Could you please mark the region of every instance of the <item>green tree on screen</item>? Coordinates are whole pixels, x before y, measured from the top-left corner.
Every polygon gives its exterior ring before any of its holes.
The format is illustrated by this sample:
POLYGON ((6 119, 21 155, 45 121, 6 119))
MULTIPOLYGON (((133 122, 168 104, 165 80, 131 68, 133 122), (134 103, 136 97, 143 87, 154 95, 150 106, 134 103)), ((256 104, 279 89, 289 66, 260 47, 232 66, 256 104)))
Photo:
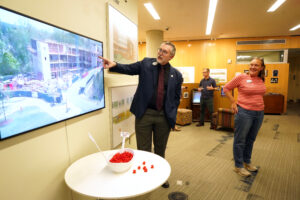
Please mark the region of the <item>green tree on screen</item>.
POLYGON ((12 29, 11 30, 8 36, 9 38, 10 44, 12 47, 10 50, 14 56, 18 61, 20 64, 18 69, 19 73, 30 72, 31 68, 30 55, 30 51, 29 53, 28 49, 30 45, 31 37, 30 32, 31 26, 28 24, 24 24, 24 26, 22 26, 12 29))
POLYGON ((17 60, 11 53, 7 52, 5 52, 2 56, 1 60, 3 61, 0 64, 0 74, 3 75, 13 75, 18 73, 19 69, 19 64, 17 60))
POLYGON ((21 26, 16 26, 8 24, 1 24, 0 29, 0 75, 15 75, 19 73, 31 72, 31 54, 28 49, 29 49, 31 40, 31 30, 32 28, 30 24, 25 23, 21 26))

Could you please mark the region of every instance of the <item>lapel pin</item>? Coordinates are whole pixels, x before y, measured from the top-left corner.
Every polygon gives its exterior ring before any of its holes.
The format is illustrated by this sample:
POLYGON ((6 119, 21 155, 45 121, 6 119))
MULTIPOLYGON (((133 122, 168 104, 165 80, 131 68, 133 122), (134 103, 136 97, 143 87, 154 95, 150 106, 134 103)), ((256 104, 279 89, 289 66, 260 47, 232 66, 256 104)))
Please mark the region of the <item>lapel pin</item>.
POLYGON ((152 65, 155 65, 153 66, 157 65, 157 62, 153 62, 152 65))
POLYGON ((170 76, 173 77, 173 75, 170 76))

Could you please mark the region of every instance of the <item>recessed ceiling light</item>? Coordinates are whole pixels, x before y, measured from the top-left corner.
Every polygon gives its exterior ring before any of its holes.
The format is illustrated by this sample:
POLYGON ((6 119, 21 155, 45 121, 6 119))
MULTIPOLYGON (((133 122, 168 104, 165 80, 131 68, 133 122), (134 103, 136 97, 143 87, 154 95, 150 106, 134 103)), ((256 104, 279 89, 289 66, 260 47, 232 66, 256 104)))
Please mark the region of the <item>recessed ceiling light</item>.
POLYGON ((298 24, 298 25, 290 29, 290 31, 294 31, 299 28, 300 28, 300 24, 298 24))
POLYGON ((273 12, 283 4, 286 0, 277 0, 268 10, 267 12, 273 12))
POLYGON ((217 4, 218 0, 210 0, 209 7, 208 15, 207 24, 206 31, 206 35, 210 35, 211 33, 213 23, 216 9, 217 4))
POLYGON ((148 11, 152 16, 155 20, 159 20, 160 18, 158 14, 155 9, 151 3, 145 3, 144 5, 148 11))

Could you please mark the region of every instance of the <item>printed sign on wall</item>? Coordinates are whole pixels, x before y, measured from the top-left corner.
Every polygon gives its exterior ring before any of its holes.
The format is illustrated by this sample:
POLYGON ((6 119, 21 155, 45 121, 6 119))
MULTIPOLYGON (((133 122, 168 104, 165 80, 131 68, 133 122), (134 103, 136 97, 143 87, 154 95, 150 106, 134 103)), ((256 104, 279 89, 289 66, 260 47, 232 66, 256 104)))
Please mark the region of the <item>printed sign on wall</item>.
POLYGON ((111 88, 112 108, 112 132, 113 130, 112 137, 112 144, 113 148, 122 143, 122 139, 120 136, 120 130, 124 132, 128 132, 131 134, 135 132, 135 119, 134 115, 130 112, 130 108, 137 86, 138 85, 134 85, 132 86, 123 86, 119 87, 111 88))
POLYGON ((193 66, 189 66, 191 67, 174 67, 180 71, 183 77, 184 81, 183 83, 194 83, 195 79, 195 67, 193 66))
POLYGON ((214 80, 215 78, 216 83, 226 83, 227 81, 227 69, 210 69, 210 78, 211 76, 214 80))

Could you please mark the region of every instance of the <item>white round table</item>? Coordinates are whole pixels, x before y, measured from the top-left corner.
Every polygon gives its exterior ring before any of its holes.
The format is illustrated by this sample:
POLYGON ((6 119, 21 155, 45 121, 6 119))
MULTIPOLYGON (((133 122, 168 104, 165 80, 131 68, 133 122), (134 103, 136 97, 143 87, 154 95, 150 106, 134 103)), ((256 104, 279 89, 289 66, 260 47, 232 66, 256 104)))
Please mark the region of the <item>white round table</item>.
MULTIPOLYGON (((171 168, 168 162, 163 158, 155 154, 149 152, 138 150, 134 150, 134 155, 133 166, 128 171, 121 173, 112 172, 107 166, 103 156, 100 152, 89 155, 78 160, 71 165, 67 170, 65 174, 65 181, 69 188, 74 191, 83 195, 103 199, 120 199, 132 197, 147 193, 161 186, 169 177, 171 172, 171 168), (147 167, 148 171, 144 173, 143 167, 147 167), (155 168, 150 168, 152 164, 155 168), (138 170, 138 166, 140 166, 141 170, 138 170), (146 165, 142 165, 144 161, 146 165), (136 173, 132 172, 136 169, 136 173)), ((103 151, 107 158, 111 154, 116 152, 119 150, 112 150, 110 151, 103 151)))

